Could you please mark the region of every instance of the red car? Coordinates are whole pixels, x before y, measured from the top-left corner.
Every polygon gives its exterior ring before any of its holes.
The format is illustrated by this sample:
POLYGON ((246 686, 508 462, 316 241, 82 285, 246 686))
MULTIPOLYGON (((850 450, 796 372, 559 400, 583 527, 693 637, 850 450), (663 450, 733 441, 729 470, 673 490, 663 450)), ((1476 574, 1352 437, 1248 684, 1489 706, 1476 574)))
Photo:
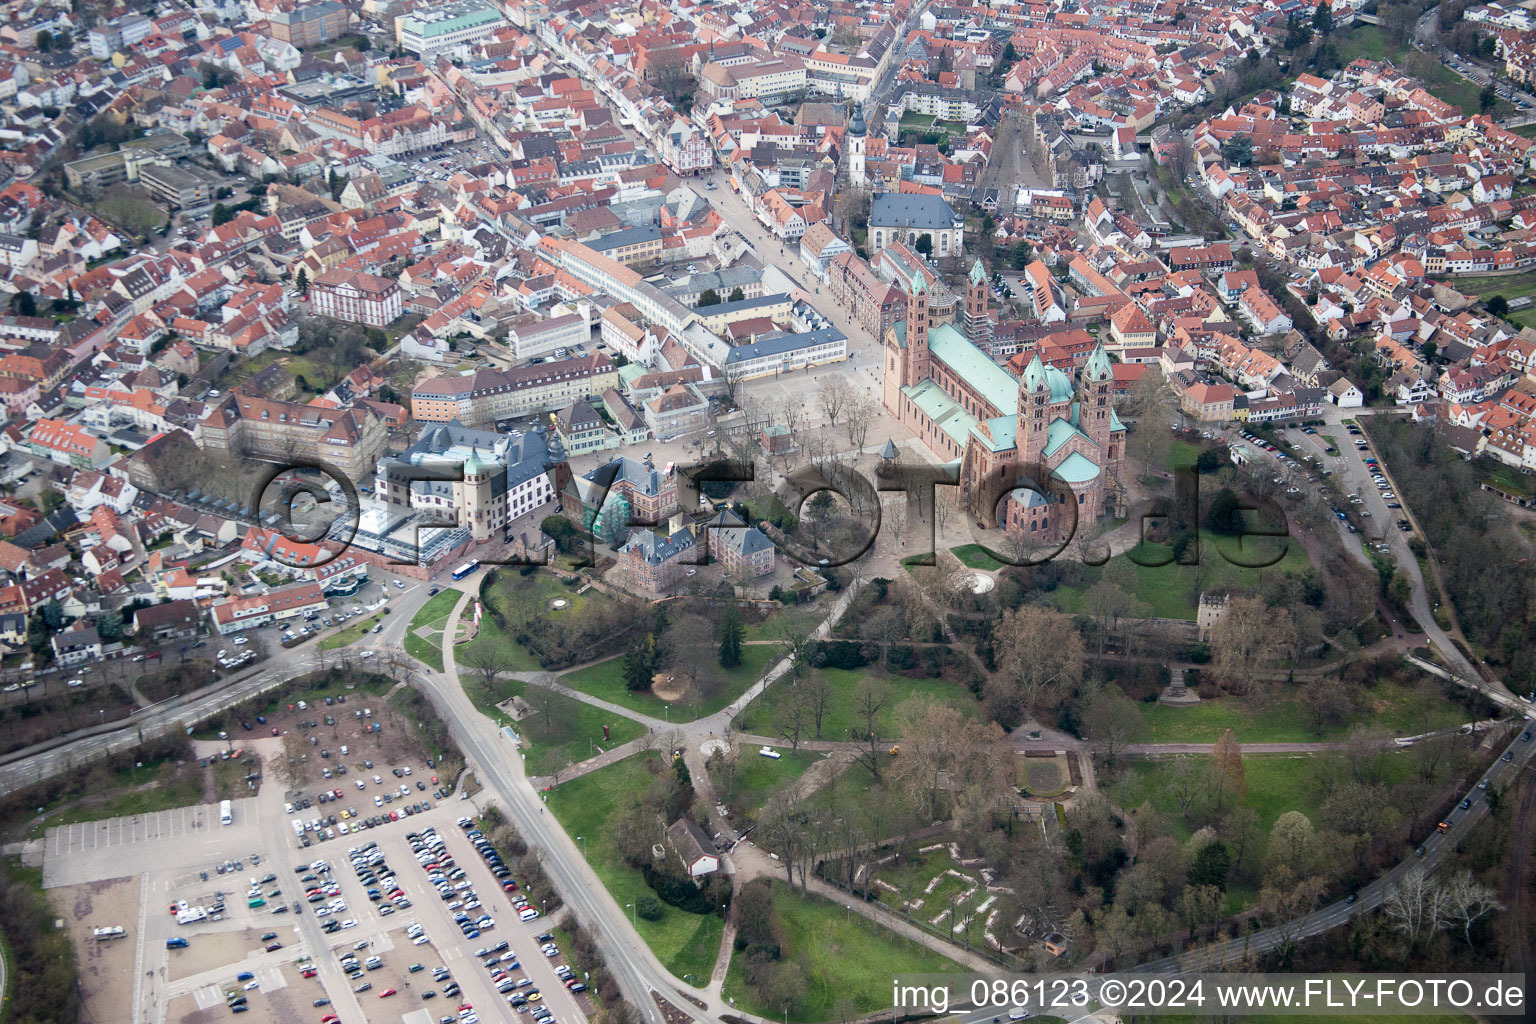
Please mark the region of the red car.
POLYGON ((397 990, 394 988, 389 988, 379 993, 379 998, 386 998, 395 995, 397 990))
POLYGON ((279 730, 276 726, 271 729, 271 735, 275 737, 279 735, 279 730))
POLYGON ((313 968, 306 968, 301 972, 303 978, 315 978, 318 972, 313 968))
POLYGON ((334 1014, 329 1014, 322 1018, 320 1024, 338 1024, 339 1020, 339 1016, 333 1013, 334 1014))
POLYGON ((473 1009, 472 1005, 467 1003, 462 1003, 456 1008, 460 1011, 468 1011, 473 1009))

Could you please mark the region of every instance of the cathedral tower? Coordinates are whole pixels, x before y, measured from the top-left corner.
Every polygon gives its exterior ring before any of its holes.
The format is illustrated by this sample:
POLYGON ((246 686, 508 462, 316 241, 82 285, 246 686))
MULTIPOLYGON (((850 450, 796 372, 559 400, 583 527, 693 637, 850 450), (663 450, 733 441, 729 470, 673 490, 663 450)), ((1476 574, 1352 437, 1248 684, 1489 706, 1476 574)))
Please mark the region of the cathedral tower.
POLYGON ((969 275, 966 288, 964 328, 965 338, 990 355, 993 336, 993 329, 989 311, 988 281, 985 269, 979 259, 974 264, 969 275))
POLYGON ((1113 386, 1113 373, 1110 361, 1101 341, 1088 359, 1082 371, 1082 381, 1085 400, 1082 417, 1084 430, 1099 447, 1105 460, 1112 458, 1110 447, 1112 415, 1111 408, 1111 394, 1113 386))
POLYGON ((1016 430, 1016 442, 1020 462, 1028 467, 1042 458, 1047 443, 1049 424, 1052 417, 1050 405, 1050 388, 1046 368, 1039 355, 1035 354, 1021 375, 1016 430))

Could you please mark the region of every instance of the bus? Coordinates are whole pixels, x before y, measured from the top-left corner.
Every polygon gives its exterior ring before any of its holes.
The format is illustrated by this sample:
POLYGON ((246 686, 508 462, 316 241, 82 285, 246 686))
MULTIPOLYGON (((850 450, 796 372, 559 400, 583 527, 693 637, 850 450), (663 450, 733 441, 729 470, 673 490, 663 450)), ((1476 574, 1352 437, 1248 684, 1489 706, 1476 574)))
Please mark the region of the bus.
POLYGON ((220 817, 222 825, 228 826, 232 824, 232 805, 231 801, 226 799, 220 802, 220 817))
POLYGON ((478 560, 473 560, 454 569, 451 574, 454 580, 461 580, 475 571, 481 566, 478 560))

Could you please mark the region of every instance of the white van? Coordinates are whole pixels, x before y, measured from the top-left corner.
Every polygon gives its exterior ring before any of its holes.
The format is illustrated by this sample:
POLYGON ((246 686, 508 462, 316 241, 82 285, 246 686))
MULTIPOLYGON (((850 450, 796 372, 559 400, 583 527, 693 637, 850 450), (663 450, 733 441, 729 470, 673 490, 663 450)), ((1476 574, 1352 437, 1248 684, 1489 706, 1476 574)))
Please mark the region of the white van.
POLYGON ((539 917, 539 911, 531 907, 523 909, 519 914, 520 921, 527 922, 533 920, 539 917))

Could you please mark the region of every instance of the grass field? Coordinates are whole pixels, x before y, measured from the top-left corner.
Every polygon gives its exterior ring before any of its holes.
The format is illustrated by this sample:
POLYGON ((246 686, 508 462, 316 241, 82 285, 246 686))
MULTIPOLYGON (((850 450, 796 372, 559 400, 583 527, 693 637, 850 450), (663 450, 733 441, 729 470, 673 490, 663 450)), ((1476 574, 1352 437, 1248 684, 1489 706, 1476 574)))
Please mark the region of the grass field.
POLYGON ((951 553, 964 565, 970 568, 988 571, 994 571, 1002 568, 1004 564, 991 556, 985 548, 978 544, 969 544, 951 548, 951 553))
POLYGON ((741 956, 733 956, 723 990, 743 1010, 770 1018, 810 1021, 846 1019, 888 1009, 891 1002, 891 978, 900 973, 960 972, 960 965, 920 945, 898 937, 866 919, 828 901, 815 897, 803 899, 779 881, 774 882, 773 912, 784 958, 802 963, 808 985, 799 1006, 788 1008, 759 1000, 755 992, 747 988, 741 956))
MULTIPOLYGON (((780 750, 781 758, 777 760, 760 756, 756 747, 743 747, 732 790, 727 796, 717 778, 716 791, 731 805, 750 814, 763 807, 772 796, 786 784, 800 777, 813 764, 825 756, 821 753, 802 752, 791 753, 786 749, 780 750)), ((735 827, 742 827, 738 821, 735 827)))
MULTIPOLYGON (((1243 759, 1246 796, 1243 802, 1259 813, 1261 831, 1267 835, 1278 816, 1290 810, 1300 810, 1312 816, 1316 808, 1309 779, 1313 760, 1307 756, 1269 755, 1245 755, 1243 759)), ((1112 789, 1117 805, 1130 810, 1148 802, 1167 817, 1181 841, 1189 837, 1169 784, 1174 760, 1133 761, 1124 776, 1112 789)), ((1407 754, 1396 750, 1385 761, 1389 782, 1404 776, 1412 769, 1407 754)))
MULTIPOLYGON (((509 621, 516 621, 524 610, 543 618, 578 617, 595 602, 610 602, 615 599, 594 589, 580 595, 561 578, 549 572, 534 572, 526 576, 514 569, 499 571, 486 598, 504 610, 509 621), (555 600, 565 601, 565 605, 557 610, 551 606, 555 600)), ((495 650, 499 662, 505 671, 535 671, 542 668, 537 659, 512 637, 499 629, 487 610, 482 619, 478 636, 460 648, 457 656, 461 661, 468 652, 488 646, 495 650)))
MULTIPOLYGON (((611 824, 621 808, 638 798, 649 786, 653 777, 647 768, 644 755, 635 755, 569 782, 563 783, 548 794, 548 807, 571 837, 586 836, 586 855, 607 890, 621 908, 651 892, 639 870, 626 866, 614 845, 611 824)), ((637 920, 639 934, 666 968, 677 978, 689 973, 695 981, 707 981, 716 958, 723 925, 718 917, 692 915, 666 905, 659 921, 637 920)))
MULTIPOLYGON (((1256 588, 1262 573, 1300 572, 1310 564, 1302 546, 1294 541, 1287 544, 1285 555, 1274 565, 1258 569, 1234 565, 1224 554, 1261 561, 1263 552, 1275 550, 1270 541, 1258 540, 1245 542, 1243 554, 1239 556, 1234 538, 1219 538, 1211 531, 1201 530, 1200 556, 1204 566, 1209 566, 1209 574, 1202 587, 1196 588, 1196 573, 1202 567, 1179 565, 1173 562, 1153 568, 1136 563, 1170 558, 1171 550, 1164 546, 1146 543, 1137 546, 1132 553, 1115 557, 1132 559, 1136 581, 1135 596, 1147 605, 1154 617, 1188 619, 1196 618, 1196 590, 1256 588)), ((1083 592, 1098 580, 1100 569, 1089 567, 1082 587, 1060 587, 1051 595, 1061 610, 1078 613, 1083 592)))
POLYGON ((324 639, 319 645, 321 649, 334 649, 352 644, 361 639, 372 630, 375 625, 382 622, 383 616, 377 615, 356 622, 342 631, 324 639))
MULTIPOLYGON (((877 717, 877 731, 883 736, 898 738, 896 709, 905 701, 915 696, 925 696, 960 709, 963 714, 972 715, 979 713, 979 704, 970 692, 957 684, 938 679, 914 679, 897 676, 886 676, 891 691, 884 708, 877 717)), ((831 682, 833 694, 823 720, 820 738, 814 735, 813 730, 801 739, 847 740, 855 728, 863 729, 855 708, 854 694, 859 681, 866 676, 881 678, 879 668, 872 668, 853 670, 826 668, 818 671, 831 682)), ((767 689, 738 716, 738 729, 762 735, 775 735, 775 713, 783 681, 767 689)))
MULTIPOLYGON (((569 687, 638 712, 674 722, 690 721, 713 714, 737 698, 759 679, 771 664, 783 656, 782 648, 775 644, 743 645, 741 664, 730 670, 719 669, 716 662, 714 670, 724 676, 724 681, 715 691, 695 701, 685 699, 669 704, 648 691, 630 691, 623 681, 623 657, 614 658, 561 677, 560 682, 569 687)), ((698 652, 697 657, 715 662, 716 649, 712 646, 698 652)))
MULTIPOLYGON (((1231 729, 1239 742, 1310 742, 1320 739, 1308 719, 1305 699, 1300 687, 1279 687, 1268 697, 1223 697, 1184 708, 1153 704, 1139 705, 1148 728, 1142 742, 1215 743, 1225 729, 1231 729)), ((1366 707, 1346 722, 1326 728, 1322 736, 1340 735, 1359 722, 1370 722, 1400 736, 1453 727, 1469 720, 1468 712, 1443 698, 1436 687, 1417 688, 1384 682, 1365 692, 1366 707)))
POLYGON ((461 595, 460 591, 447 589, 431 597, 412 619, 404 641, 405 650, 411 656, 441 672, 444 667, 441 647, 443 630, 448 618, 461 595))
POLYGON ((96 204, 96 211, 110 222, 127 230, 135 235, 143 235, 164 225, 168 219, 165 211, 155 204, 144 190, 138 186, 122 185, 110 188, 96 204))
POLYGON ((461 681, 472 702, 486 716, 503 724, 509 724, 530 744, 526 754, 526 769, 532 775, 551 775, 571 764, 579 763, 598 753, 637 739, 645 733, 645 727, 632 719, 518 680, 498 679, 492 693, 488 693, 475 673, 461 673, 461 681), (527 697, 529 690, 537 691, 535 698, 530 700, 537 710, 535 715, 517 723, 510 723, 494 705, 515 696, 527 697), (605 740, 602 729, 606 724, 610 736, 605 740))

